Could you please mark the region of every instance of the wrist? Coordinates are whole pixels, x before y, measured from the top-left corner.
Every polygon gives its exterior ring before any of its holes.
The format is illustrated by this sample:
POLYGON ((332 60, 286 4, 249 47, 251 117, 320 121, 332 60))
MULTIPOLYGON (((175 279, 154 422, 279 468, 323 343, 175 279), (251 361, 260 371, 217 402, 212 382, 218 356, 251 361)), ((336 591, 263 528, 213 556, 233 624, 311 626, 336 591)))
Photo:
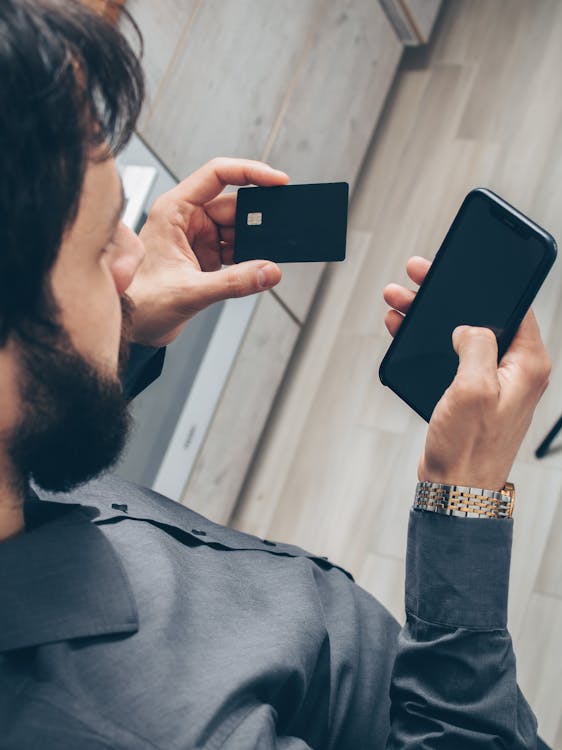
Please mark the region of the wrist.
POLYGON ((422 456, 418 468, 418 481, 451 485, 474 487, 496 491, 501 491, 508 480, 509 470, 503 470, 483 468, 477 470, 472 466, 460 466, 445 469, 436 467, 427 467, 422 456))
POLYGON ((181 317, 175 310, 178 306, 174 290, 166 288, 161 288, 157 291, 146 287, 140 281, 132 287, 127 292, 134 305, 131 324, 130 339, 133 343, 159 348, 169 345, 181 332, 188 320, 188 316, 181 317))

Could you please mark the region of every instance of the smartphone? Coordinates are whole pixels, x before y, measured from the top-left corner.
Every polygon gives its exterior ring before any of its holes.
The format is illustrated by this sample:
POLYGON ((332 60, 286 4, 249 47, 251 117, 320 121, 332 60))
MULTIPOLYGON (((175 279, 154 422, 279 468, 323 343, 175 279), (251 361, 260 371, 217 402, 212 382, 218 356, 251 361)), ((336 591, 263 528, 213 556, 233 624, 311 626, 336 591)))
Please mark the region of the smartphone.
POLYGON ((557 252, 556 242, 550 234, 490 190, 477 187, 466 196, 397 334, 383 358, 379 372, 380 381, 392 390, 424 419, 428 422, 436 405, 456 375, 459 359, 452 346, 452 332, 460 324, 490 328, 495 333, 498 343, 498 363, 509 346, 519 326, 555 260, 557 252))

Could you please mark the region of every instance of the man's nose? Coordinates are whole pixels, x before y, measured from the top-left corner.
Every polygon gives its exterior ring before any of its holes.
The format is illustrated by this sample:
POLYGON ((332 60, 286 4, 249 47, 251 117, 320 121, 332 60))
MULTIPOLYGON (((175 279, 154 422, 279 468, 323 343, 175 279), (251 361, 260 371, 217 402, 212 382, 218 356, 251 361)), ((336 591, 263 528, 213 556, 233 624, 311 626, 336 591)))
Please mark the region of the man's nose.
POLYGON ((120 296, 125 292, 132 282, 137 270, 144 259, 146 252, 144 247, 140 239, 135 232, 128 228, 125 224, 121 223, 118 229, 115 243, 116 247, 116 251, 112 260, 111 268, 117 290, 120 296))

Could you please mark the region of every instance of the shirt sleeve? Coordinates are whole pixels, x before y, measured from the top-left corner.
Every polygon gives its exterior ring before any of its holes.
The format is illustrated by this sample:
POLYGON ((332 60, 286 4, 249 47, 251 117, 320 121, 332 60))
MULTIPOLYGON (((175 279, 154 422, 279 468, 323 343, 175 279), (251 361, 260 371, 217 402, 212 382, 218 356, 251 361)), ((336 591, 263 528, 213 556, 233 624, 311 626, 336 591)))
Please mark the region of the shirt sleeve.
POLYGON ((160 376, 163 367, 166 351, 165 347, 161 348, 156 348, 132 343, 126 372, 123 381, 124 391, 128 401, 132 400, 138 395, 160 376))
POLYGON ((391 679, 391 726, 386 750, 459 748, 477 750, 494 746, 520 750, 537 747, 537 727, 535 717, 517 685, 515 658, 510 635, 507 629, 507 605, 513 522, 509 520, 459 518, 421 511, 411 511, 408 538, 406 578, 406 623, 399 635, 398 649, 391 679))

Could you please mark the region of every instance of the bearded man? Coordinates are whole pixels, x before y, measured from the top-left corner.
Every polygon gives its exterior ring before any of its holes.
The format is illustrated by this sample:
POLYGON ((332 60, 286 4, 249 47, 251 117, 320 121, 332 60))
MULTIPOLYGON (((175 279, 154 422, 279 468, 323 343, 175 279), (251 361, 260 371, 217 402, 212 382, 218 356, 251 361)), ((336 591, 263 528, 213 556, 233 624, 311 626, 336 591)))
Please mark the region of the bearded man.
MULTIPOLYGON (((192 316, 217 300, 257 293, 278 284, 281 269, 265 260, 233 265, 235 195, 222 193, 224 185, 283 185, 289 177, 263 163, 238 159, 214 159, 157 200, 139 237, 122 224, 123 192, 114 158, 133 132, 143 98, 143 77, 137 58, 120 32, 73 0, 2 0, 0 7, 0 741, 1 750, 185 750, 189 749, 276 750, 396 748, 535 748, 536 720, 516 684, 515 660, 506 620, 512 521, 510 517, 474 518, 411 510, 404 627, 336 565, 291 545, 266 541, 214 524, 173 501, 108 474, 124 450, 130 423, 127 402, 160 374, 166 348, 192 316)), ((457 329, 452 340, 461 361, 456 379, 434 411, 417 479, 491 490, 501 498, 518 447, 549 377, 550 363, 531 312, 498 368, 496 339, 488 329, 457 329)), ((404 287, 387 286, 387 329, 395 335, 414 296, 404 287)), ((430 263, 416 257, 407 264, 411 280, 421 285, 430 263)))

